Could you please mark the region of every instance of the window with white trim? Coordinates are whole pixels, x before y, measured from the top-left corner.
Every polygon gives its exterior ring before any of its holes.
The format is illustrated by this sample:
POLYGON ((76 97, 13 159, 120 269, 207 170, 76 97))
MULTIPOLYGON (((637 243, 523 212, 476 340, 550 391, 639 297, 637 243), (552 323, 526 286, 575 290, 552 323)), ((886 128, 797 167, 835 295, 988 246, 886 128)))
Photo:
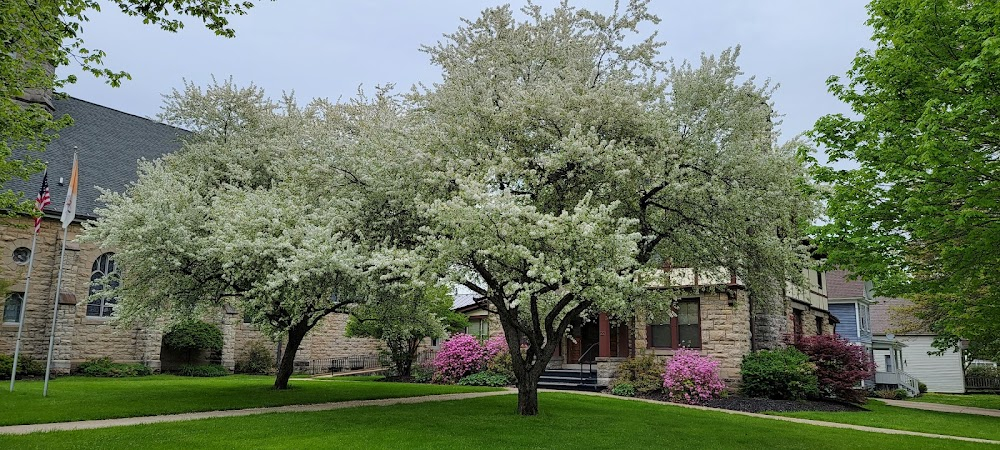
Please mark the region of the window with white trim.
POLYGON ((870 315, 869 306, 866 304, 861 304, 859 307, 859 316, 860 329, 863 333, 866 332, 870 332, 870 315))
POLYGON ((487 338, 489 335, 489 326, 487 318, 470 318, 466 329, 466 333, 481 339, 487 338))
POLYGON ((89 301, 87 305, 86 315, 89 317, 110 317, 113 313, 114 307, 117 302, 117 298, 94 297, 106 287, 114 288, 119 285, 113 253, 108 252, 103 254, 96 259, 92 266, 91 283, 88 294, 89 301))

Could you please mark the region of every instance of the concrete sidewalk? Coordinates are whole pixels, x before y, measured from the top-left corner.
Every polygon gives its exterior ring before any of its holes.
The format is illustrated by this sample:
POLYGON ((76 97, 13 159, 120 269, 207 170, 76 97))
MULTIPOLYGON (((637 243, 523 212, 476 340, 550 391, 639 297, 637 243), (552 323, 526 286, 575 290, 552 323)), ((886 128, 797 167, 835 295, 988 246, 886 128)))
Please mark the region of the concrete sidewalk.
POLYGON ((234 417, 274 413, 323 411, 366 406, 381 406, 455 400, 511 394, 512 390, 500 391, 434 395, 412 397, 336 402, 229 410, 210 411, 151 416, 39 424, 4 426, 0 427, 0 435, 9 434, 26 434, 38 432, 78 430, 134 425, 194 420, 225 417, 234 417))
POLYGON ((883 402, 891 406, 932 411, 952 413, 957 413, 978 415, 987 416, 1000 417, 1000 410, 963 406, 944 404, 921 402, 884 399, 871 399, 883 402))

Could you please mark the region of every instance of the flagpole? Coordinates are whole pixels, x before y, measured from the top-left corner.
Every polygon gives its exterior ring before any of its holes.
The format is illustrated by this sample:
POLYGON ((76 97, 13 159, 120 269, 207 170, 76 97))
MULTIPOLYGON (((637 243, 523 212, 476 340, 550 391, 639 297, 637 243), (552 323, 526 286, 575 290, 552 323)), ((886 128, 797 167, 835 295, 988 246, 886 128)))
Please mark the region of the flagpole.
POLYGON ((50 379, 54 344, 58 314, 58 309, 60 298, 64 264, 67 237, 69 228, 75 216, 78 188, 78 156, 74 145, 74 154, 73 165, 69 184, 61 218, 63 231, 62 245, 53 311, 45 374, 43 389, 43 397, 47 395, 48 384, 50 379))
POLYGON ((47 391, 51 368, 53 354, 55 331, 57 321, 63 271, 63 267, 68 229, 69 228, 65 226, 62 241, 62 246, 55 298, 53 312, 50 337, 49 342, 43 389, 43 396, 47 396, 47 391))
POLYGON ((14 392, 16 374, 19 358, 19 354, 21 343, 23 327, 25 320, 26 306, 28 302, 28 297, 30 290, 30 282, 35 254, 37 238, 37 231, 33 236, 31 247, 30 257, 27 270, 24 292, 20 309, 19 322, 17 331, 15 348, 11 374, 10 392, 14 392))

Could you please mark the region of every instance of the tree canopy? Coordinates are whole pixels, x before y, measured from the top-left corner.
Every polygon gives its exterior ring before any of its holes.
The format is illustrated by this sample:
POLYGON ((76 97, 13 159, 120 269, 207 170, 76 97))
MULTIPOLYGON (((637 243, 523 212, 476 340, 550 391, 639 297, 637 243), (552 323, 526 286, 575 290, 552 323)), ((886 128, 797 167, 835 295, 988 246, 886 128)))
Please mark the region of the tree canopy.
POLYGON ((328 314, 343 311, 369 297, 366 288, 396 263, 380 251, 394 247, 392 220, 379 221, 383 211, 361 207, 378 180, 363 170, 382 150, 367 137, 383 138, 394 132, 388 125, 397 114, 378 98, 334 105, 318 99, 302 107, 289 97, 273 103, 256 87, 238 88, 227 82, 202 89, 190 85, 169 95, 163 116, 178 122, 201 120, 201 126, 179 151, 155 161, 141 161, 138 179, 122 193, 104 192, 98 220, 88 224, 85 238, 116 250, 116 261, 124 268, 119 285, 100 294, 118 297, 117 320, 124 324, 148 321, 165 315, 180 318, 215 312, 227 302, 235 305, 267 334, 288 339, 274 387, 285 388, 291 372, 296 351, 306 333, 328 314), (362 219, 370 229, 356 226, 362 219))
MULTIPOLYGON (((109 84, 116 86, 131 76, 126 72, 113 70, 104 66, 105 52, 87 46, 83 39, 84 26, 90 14, 101 11, 101 2, 97 0, 14 0, 0 3, 0 42, 4 50, 0 53, 0 185, 15 177, 26 179, 32 174, 42 170, 43 164, 36 154, 57 136, 54 132, 71 123, 71 118, 65 115, 56 118, 39 103, 18 101, 27 98, 25 90, 50 91, 76 81, 74 76, 58 78, 53 69, 75 62, 85 71, 106 79, 109 84)), ((175 32, 184 27, 183 16, 202 20, 207 28, 221 36, 232 37, 236 33, 229 25, 228 16, 245 14, 254 4, 248 1, 216 0, 113 0, 103 4, 116 6, 124 14, 141 18, 144 23, 157 25, 163 30, 175 32)), ((0 194, 0 209, 9 214, 31 213, 34 204, 19 193, 4 190, 0 194)))
POLYGON ((617 319, 664 317, 681 291, 662 279, 666 265, 724 272, 740 277, 762 302, 780 295, 787 279, 799 277, 806 259, 801 230, 817 213, 811 186, 796 152, 799 142, 780 144, 769 85, 744 76, 737 65, 738 48, 691 63, 673 64, 657 59, 661 43, 638 30, 659 20, 647 12, 648 1, 634 0, 607 15, 562 4, 549 12, 529 4, 518 18, 509 7, 492 8, 424 50, 442 71, 442 82, 416 88, 402 99, 386 93, 335 105, 320 100, 300 107, 291 98, 272 104, 256 88, 238 89, 228 83, 205 90, 191 86, 170 96, 162 118, 197 131, 179 153, 141 164, 139 180, 123 194, 105 193, 100 218, 88 232, 90 237, 114 249, 124 271, 117 293, 123 322, 236 301, 266 330, 290 336, 282 367, 290 371, 296 341, 326 313, 370 306, 385 312, 405 304, 398 301, 379 309, 380 289, 395 284, 425 290, 431 276, 470 287, 502 323, 519 389, 518 412, 537 415, 537 380, 573 321, 605 312, 617 319), (665 289, 646 289, 655 282, 665 289))
POLYGON ((818 240, 832 262, 874 282, 879 295, 907 297, 917 302, 916 313, 940 336, 939 345, 956 345, 959 338, 980 341, 983 347, 1000 348, 1000 276, 995 268, 1000 261, 996 248, 1000 243, 1000 145, 1000 88, 995 77, 1000 58, 1000 11, 993 2, 945 0, 874 0, 868 7, 875 48, 859 52, 845 78, 830 77, 829 90, 853 109, 854 116, 836 114, 823 117, 816 124, 813 137, 827 149, 830 165, 815 167, 815 179, 831 186, 827 198, 829 222, 817 229, 818 240))
POLYGON ((416 89, 409 98, 416 127, 412 140, 428 156, 428 179, 447 187, 425 195, 427 224, 422 242, 425 256, 482 297, 488 308, 498 314, 509 344, 519 390, 519 412, 537 414, 537 381, 572 320, 604 311, 617 318, 668 313, 677 291, 646 289, 647 283, 666 265, 728 271, 743 278, 761 299, 778 295, 786 280, 796 277, 804 260, 801 231, 817 211, 801 161, 795 157, 796 143, 777 145, 777 118, 770 99, 771 88, 743 76, 736 63, 738 49, 702 58, 699 65, 667 63, 657 58, 661 42, 637 31, 659 20, 647 12, 647 1, 631 1, 607 15, 562 4, 549 13, 534 5, 526 6, 521 20, 507 7, 488 9, 437 44, 423 48, 444 74, 441 83, 416 89))

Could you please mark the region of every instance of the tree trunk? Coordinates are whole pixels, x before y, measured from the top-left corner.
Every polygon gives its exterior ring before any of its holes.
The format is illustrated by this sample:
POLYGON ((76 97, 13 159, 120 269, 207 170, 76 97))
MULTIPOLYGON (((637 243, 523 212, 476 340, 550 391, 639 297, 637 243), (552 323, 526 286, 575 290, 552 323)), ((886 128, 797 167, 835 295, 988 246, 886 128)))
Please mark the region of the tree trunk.
MULTIPOLYGON (((548 346, 537 350, 533 361, 527 361, 519 355, 517 356, 512 355, 512 369, 514 373, 518 390, 518 414, 526 416, 533 416, 538 414, 538 386, 539 380, 554 352, 554 346, 548 346)), ((516 351, 520 354, 520 344, 514 345, 519 339, 508 339, 508 345, 511 351, 516 351)))
POLYGON ((412 368, 418 352, 420 340, 416 339, 411 339, 407 344, 407 356, 405 359, 402 369, 402 376, 409 379, 412 375, 412 368))
POLYGON ((306 334, 311 328, 307 319, 303 319, 291 327, 288 332, 287 342, 278 368, 273 388, 277 390, 283 390, 288 388, 288 381, 294 370, 294 362, 295 356, 300 345, 306 334))
POLYGON ((539 376, 531 376, 528 370, 528 376, 523 377, 517 376, 518 400, 517 410, 520 415, 525 416, 533 416, 538 414, 538 384, 539 376))

